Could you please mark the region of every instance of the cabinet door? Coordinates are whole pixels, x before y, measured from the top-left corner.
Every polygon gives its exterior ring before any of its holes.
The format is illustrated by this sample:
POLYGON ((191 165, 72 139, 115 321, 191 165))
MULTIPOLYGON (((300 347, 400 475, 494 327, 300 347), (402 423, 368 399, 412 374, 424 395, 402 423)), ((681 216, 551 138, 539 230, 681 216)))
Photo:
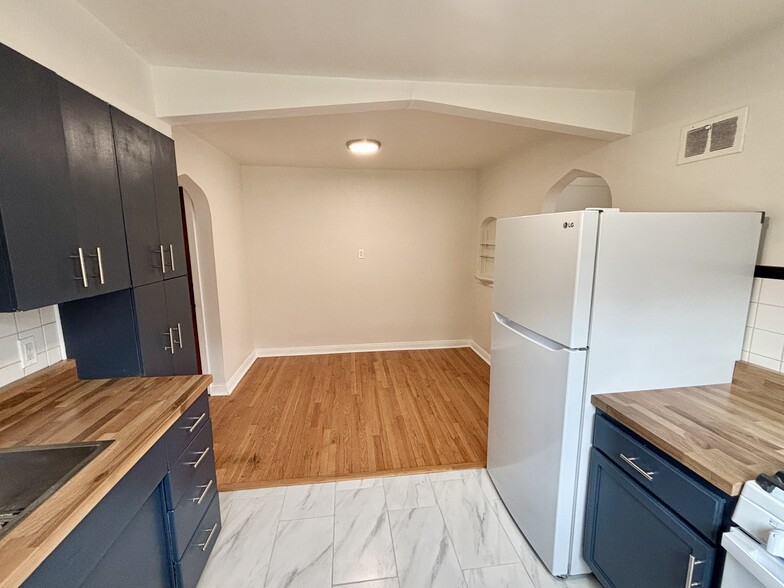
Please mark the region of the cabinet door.
POLYGON ((83 583, 81 588, 104 588, 110 586, 114 588, 136 588, 142 586, 146 588, 167 588, 174 585, 172 568, 165 523, 162 486, 157 487, 83 583))
POLYGON ((76 277, 80 268, 78 260, 70 257, 77 254, 78 243, 74 207, 70 192, 68 162, 58 100, 57 75, 5 46, 0 45, 0 118, 2 125, 0 136, 0 210, 4 240, 0 245, 0 255, 3 259, 0 296, 3 311, 34 308, 78 298, 84 288, 76 277))
POLYGON ((153 376, 174 375, 174 370, 172 341, 176 338, 176 333, 172 332, 170 337, 169 324, 166 308, 166 298, 163 281, 151 284, 133 289, 134 303, 137 325, 137 329, 143 374, 147 376, 153 376))
POLYGON ((193 309, 187 275, 175 279, 165 281, 166 299, 169 321, 169 325, 175 329, 176 348, 172 358, 174 362, 174 373, 181 375, 188 375, 198 373, 195 340, 195 331, 193 321, 193 309))
POLYGON ((160 242, 166 250, 167 269, 164 275, 166 279, 185 275, 187 270, 186 266, 181 202, 180 198, 173 140, 151 129, 152 164, 155 183, 155 191, 160 242))
POLYGON ((109 105, 67 81, 60 78, 59 85, 60 107, 70 174, 70 184, 76 212, 79 242, 88 258, 87 266, 90 277, 90 295, 111 292, 131 287, 121 199, 110 110, 109 105))
POLYGON ((649 493, 630 478, 596 449, 592 449, 588 499, 584 543, 584 558, 604 586, 616 588, 680 588, 687 585, 706 588, 711 586, 716 550, 649 493), (686 583, 690 572, 692 581, 686 583))
POLYGON ((112 107, 111 112, 124 219, 132 285, 137 286, 148 284, 162 279, 162 253, 158 230, 154 182, 151 161, 150 131, 148 127, 135 119, 112 107))

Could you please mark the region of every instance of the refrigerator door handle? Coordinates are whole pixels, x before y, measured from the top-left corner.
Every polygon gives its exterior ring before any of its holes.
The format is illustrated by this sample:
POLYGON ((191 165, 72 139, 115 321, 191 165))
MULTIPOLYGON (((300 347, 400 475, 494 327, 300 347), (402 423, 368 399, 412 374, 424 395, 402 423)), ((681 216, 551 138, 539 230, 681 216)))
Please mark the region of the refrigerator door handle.
MULTIPOLYGON (((577 349, 573 349, 563 345, 536 333, 516 323, 496 312, 493 312, 494 319, 502 326, 508 329, 514 333, 542 347, 551 351, 578 351, 577 349)), ((584 349, 578 349, 581 351, 584 349)))

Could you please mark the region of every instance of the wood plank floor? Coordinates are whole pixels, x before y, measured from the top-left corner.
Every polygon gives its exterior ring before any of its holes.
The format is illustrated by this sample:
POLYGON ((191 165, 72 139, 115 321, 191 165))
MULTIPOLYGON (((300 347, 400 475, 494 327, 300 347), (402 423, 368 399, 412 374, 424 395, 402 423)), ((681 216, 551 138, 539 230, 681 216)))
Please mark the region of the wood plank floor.
POLYGON ((317 481, 485 466, 486 462, 489 385, 489 366, 469 348, 355 353, 258 359, 230 397, 210 397, 219 488, 223 491, 317 481))

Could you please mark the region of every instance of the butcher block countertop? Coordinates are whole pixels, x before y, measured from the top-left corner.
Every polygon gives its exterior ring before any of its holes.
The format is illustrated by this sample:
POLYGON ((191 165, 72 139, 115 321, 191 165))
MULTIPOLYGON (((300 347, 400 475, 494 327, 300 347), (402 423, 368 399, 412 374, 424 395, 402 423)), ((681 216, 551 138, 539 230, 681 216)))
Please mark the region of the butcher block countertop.
POLYGON ((784 469, 784 375, 743 362, 736 362, 732 384, 679 388, 597 395, 591 398, 593 404, 686 467, 731 496, 739 495, 744 483, 762 473, 773 473, 784 469))
POLYGON ((78 380, 74 361, 64 361, 0 389, 0 448, 4 448, 96 441, 113 441, 110 445, 0 539, 0 587, 17 586, 31 574, 92 509, 164 434, 177 419, 205 390, 212 380, 209 375, 95 380, 78 380))

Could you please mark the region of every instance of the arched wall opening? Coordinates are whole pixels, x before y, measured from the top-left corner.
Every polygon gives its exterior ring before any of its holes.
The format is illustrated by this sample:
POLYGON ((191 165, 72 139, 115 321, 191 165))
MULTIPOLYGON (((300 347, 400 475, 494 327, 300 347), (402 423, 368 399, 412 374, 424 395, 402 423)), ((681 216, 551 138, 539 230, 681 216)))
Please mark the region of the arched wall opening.
POLYGON ((226 378, 223 357, 222 335, 220 316, 211 214, 208 200, 203 190, 185 173, 179 176, 179 184, 183 190, 183 200, 190 252, 197 330, 199 336, 201 360, 204 372, 212 374, 216 387, 225 387, 226 378))
POLYGON ((578 210, 583 210, 587 208, 612 208, 612 196, 610 188, 606 181, 599 175, 579 169, 573 169, 552 186, 543 200, 541 212, 545 213, 562 212, 578 210))

